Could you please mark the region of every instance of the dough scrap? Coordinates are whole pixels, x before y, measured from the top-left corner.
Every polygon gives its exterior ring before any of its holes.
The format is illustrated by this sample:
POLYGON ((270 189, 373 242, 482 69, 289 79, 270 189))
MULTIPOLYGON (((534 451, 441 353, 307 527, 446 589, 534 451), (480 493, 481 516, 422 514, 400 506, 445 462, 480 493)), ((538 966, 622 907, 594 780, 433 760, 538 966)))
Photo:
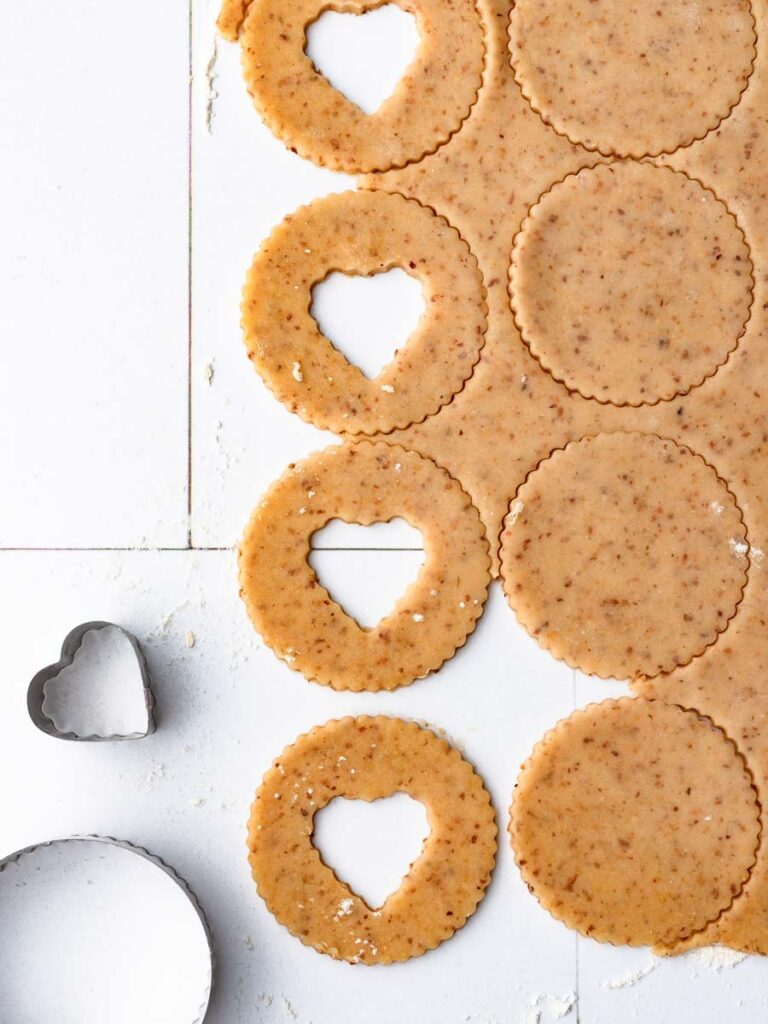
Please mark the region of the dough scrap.
MULTIPOLYGON (((768 199, 764 172, 768 162, 768 48, 760 45, 747 87, 726 117, 702 139, 654 161, 687 173, 722 198, 744 231, 755 268, 755 297, 745 334, 725 364, 700 386, 674 401, 639 407, 604 405, 567 390, 541 368, 519 336, 510 308, 507 284, 512 241, 532 206, 559 180, 603 161, 598 153, 573 144, 546 124, 532 109, 514 78, 508 46, 509 0, 477 0, 486 31, 487 58, 484 82, 478 99, 460 131, 431 155, 402 169, 364 177, 363 185, 417 197, 449 219, 467 241, 480 264, 488 290, 489 326, 482 358, 463 390, 435 416, 387 438, 432 458, 463 483, 479 510, 495 552, 502 523, 512 495, 540 461, 572 441, 602 432, 636 430, 668 437, 702 454, 736 495, 749 528, 749 579, 739 611, 721 640, 682 669, 632 684, 644 693, 696 708, 718 721, 744 752, 761 793, 768 784, 768 644, 768 571, 768 474, 766 470, 768 352, 768 199)), ((721 942, 740 950, 768 953, 768 844, 761 844, 757 864, 742 894, 722 917, 697 937, 704 943, 721 942)), ((768 38, 768 2, 756 0, 751 4, 758 39, 768 38)))
POLYGON ((286 749, 266 774, 252 808, 248 834, 249 859, 258 891, 275 917, 305 944, 349 963, 386 964, 421 955, 452 936, 475 911, 488 886, 495 863, 497 829, 490 797, 477 773, 457 750, 428 730, 400 719, 381 716, 340 719, 315 728, 286 749), (411 866, 399 889, 375 912, 324 864, 312 841, 315 814, 337 796, 370 801, 388 796, 403 791, 426 806, 431 830, 421 854, 411 866))
POLYGON ((740 892, 755 861, 760 829, 756 793, 742 757, 720 729, 691 711, 657 701, 627 698, 596 703, 560 722, 538 744, 520 772, 511 806, 510 837, 523 878, 544 908, 567 925, 592 938, 613 944, 667 946, 700 931, 728 908, 740 892))
POLYGON ((700 655, 715 642, 734 616, 747 581, 748 547, 742 515, 732 494, 704 460, 673 442, 644 434, 604 434, 572 443, 543 462, 515 495, 500 542, 502 586, 520 622, 543 647, 573 667, 606 678, 629 679, 672 671, 700 655))
POLYGON ((364 441, 331 447, 290 467, 258 504, 242 541, 239 557, 241 592, 254 625, 274 653, 311 680, 344 690, 387 690, 408 684, 438 669, 467 640, 483 610, 490 578, 488 546, 478 513, 459 484, 431 461, 397 446, 364 441), (399 515, 423 533, 426 561, 393 610, 372 629, 362 627, 339 606, 321 584, 307 561, 312 534, 335 518, 364 525, 387 521, 399 515))

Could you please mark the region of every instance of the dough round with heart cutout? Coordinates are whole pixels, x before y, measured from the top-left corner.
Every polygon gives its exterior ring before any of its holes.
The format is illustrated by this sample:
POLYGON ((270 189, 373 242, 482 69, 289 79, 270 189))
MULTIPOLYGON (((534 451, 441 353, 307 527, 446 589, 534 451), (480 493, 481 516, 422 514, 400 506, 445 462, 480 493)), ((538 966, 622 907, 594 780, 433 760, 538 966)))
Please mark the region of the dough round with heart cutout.
POLYGON ((735 348, 750 315, 753 283, 751 256, 744 234, 724 203, 695 180, 670 168, 626 161, 584 169, 558 183, 532 207, 514 244, 510 274, 510 293, 517 324, 531 352, 554 378, 585 397, 619 405, 654 403, 687 393, 713 374, 735 348))
POLYGON ((545 909, 568 926, 598 941, 663 949, 685 939, 715 920, 739 895, 756 860, 760 829, 757 795, 745 763, 730 739, 709 720, 677 706, 635 697, 597 703, 571 715, 546 734, 523 765, 516 784, 510 814, 511 843, 524 881, 545 909))
POLYGON ((637 433, 602 434, 573 443, 546 458, 519 489, 505 521, 501 542, 501 574, 504 590, 521 624, 544 648, 573 667, 604 678, 629 679, 654 676, 684 666, 715 642, 736 612, 747 581, 748 546, 742 514, 732 493, 702 457, 670 440, 637 433))
POLYGON ((459 233, 430 209, 397 194, 375 191, 337 193, 317 200, 286 218, 265 242, 255 258, 245 284, 242 308, 242 326, 249 357, 273 393, 292 411, 317 426, 350 435, 384 433, 419 422, 440 409, 464 386, 479 359, 486 328, 485 288, 477 262, 459 233), (414 332, 379 375, 371 380, 324 336, 310 311, 313 287, 334 271, 367 276, 386 271, 398 266, 421 282, 426 307, 414 332))
POLYGON ((667 0, 658 3, 636 0, 515 0, 510 17, 510 46, 515 76, 526 99, 547 124, 576 144, 607 155, 642 157, 667 153, 703 137, 729 115, 747 86, 755 61, 755 24, 749 0, 720 0, 716 3, 693 4, 688 0, 667 0))
POLYGON ((489 548, 477 510, 456 480, 430 460, 398 446, 362 441, 333 446, 291 466, 260 501, 244 534, 239 555, 241 593, 255 628, 276 654, 308 679, 341 690, 387 690, 406 685, 436 670, 466 642, 483 610, 490 578, 489 548), (329 594, 308 563, 312 535, 333 519, 364 525, 401 517, 423 534, 426 559, 417 577, 390 613, 373 628, 362 628, 329 594))
MULTIPOLYGON (((475 0, 392 0, 415 17, 421 37, 417 51, 391 96, 369 115, 330 84, 305 53, 307 27, 329 7, 323 0, 260 0, 251 4, 241 0, 225 0, 218 24, 226 38, 240 38, 244 74, 248 90, 262 119, 289 149, 322 166, 353 174, 403 167, 435 151, 460 129, 478 98, 482 82, 485 53, 483 27, 475 0)), ((343 13, 362 15, 381 6, 380 0, 344 0, 343 13)))
POLYGON ((315 728, 286 749, 265 776, 252 807, 248 833, 249 860, 258 891, 277 920, 305 944, 331 956, 355 964, 387 964, 419 956, 452 936, 475 911, 490 881, 495 862, 497 835, 494 810, 481 778, 455 748, 429 730, 399 719, 380 716, 341 719, 315 728), (324 864, 312 841, 315 814, 337 796, 370 801, 400 792, 406 793, 426 806, 431 827, 420 856, 411 866, 399 889, 377 910, 373 910, 324 864))

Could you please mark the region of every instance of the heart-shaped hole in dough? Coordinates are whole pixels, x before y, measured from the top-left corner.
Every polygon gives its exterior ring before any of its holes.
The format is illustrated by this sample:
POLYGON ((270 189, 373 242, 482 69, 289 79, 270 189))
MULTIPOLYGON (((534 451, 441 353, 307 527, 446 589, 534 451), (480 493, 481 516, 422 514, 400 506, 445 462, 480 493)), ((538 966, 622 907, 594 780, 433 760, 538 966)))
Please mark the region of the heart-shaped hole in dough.
POLYGON ((415 17, 392 2, 360 14, 327 10, 307 27, 305 52, 317 70, 338 91, 368 115, 375 113, 386 99, 391 96, 407 67, 412 63, 421 38, 415 17))
POLYGON ((313 287, 310 311, 323 335, 353 364, 372 380, 378 377, 415 330, 425 309, 423 290, 419 281, 398 267, 369 276, 333 272, 313 287))
MULTIPOLYGON (((399 887, 413 862, 420 856, 430 831, 427 810, 423 804, 404 793, 397 794, 369 802, 338 797, 316 814, 313 841, 323 860, 371 910, 379 909, 399 887)), ((346 907, 342 904, 338 912, 343 915, 346 907)))
POLYGON ((394 607, 409 585, 417 577, 425 559, 422 533, 398 516, 389 522, 367 525, 351 524, 335 519, 313 535, 308 561, 322 585, 349 616, 365 629, 375 627, 394 607))

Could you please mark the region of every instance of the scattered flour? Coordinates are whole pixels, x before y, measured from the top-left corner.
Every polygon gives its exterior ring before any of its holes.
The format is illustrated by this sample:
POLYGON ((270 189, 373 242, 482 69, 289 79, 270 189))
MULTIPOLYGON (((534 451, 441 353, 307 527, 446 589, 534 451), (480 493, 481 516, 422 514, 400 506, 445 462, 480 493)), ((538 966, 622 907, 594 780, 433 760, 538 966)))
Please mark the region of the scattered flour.
POLYGON ((146 788, 153 789, 167 778, 165 764, 154 761, 140 779, 140 783, 146 788))
POLYGON ((628 988, 632 987, 655 970, 659 963, 659 959, 653 959, 646 965, 637 969, 627 972, 614 978, 605 979, 602 983, 603 988, 612 990, 628 988))
POLYGON ((524 508, 524 504, 521 500, 516 500, 511 507, 509 515, 509 522, 511 525, 515 524, 520 514, 524 508))
MULTIPOLYGON (((714 971, 718 973, 725 969, 732 969, 744 961, 749 954, 717 946, 710 946, 693 950, 674 960, 685 961, 694 967, 694 974, 697 968, 714 971)), ((625 974, 603 980, 602 987, 608 990, 619 990, 633 987, 668 961, 664 958, 653 958, 644 965, 634 970, 627 971, 625 974)))
POLYGON ((520 1024, 547 1024, 552 1021, 558 1021, 568 1016, 577 1004, 577 996, 574 991, 564 996, 560 996, 544 993, 538 993, 531 998, 529 1006, 520 1024))
POLYGON ((354 902, 352 898, 345 898, 340 903, 338 907, 336 917, 338 918, 343 916, 347 916, 351 914, 354 906, 354 902))
POLYGON ((718 946, 710 946, 693 950, 685 955, 685 959, 696 966, 712 970, 719 973, 724 969, 731 969, 740 964, 747 958, 748 954, 740 951, 718 946))
POLYGON ((218 37, 214 35, 214 40, 212 53, 206 68, 207 97, 206 108, 206 126, 209 135, 212 134, 214 115, 214 105, 215 101, 218 97, 218 92, 214 83, 218 77, 216 67, 218 56, 218 37))

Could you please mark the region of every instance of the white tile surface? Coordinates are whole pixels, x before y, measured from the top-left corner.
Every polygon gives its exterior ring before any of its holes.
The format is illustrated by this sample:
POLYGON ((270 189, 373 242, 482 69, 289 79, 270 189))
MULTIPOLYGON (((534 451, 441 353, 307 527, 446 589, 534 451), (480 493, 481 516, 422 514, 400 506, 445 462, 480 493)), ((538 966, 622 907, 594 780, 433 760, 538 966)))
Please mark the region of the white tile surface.
MULTIPOLYGON (((195 888, 211 918, 220 968, 210 1024, 282 1024, 288 1019, 283 998, 292 1004, 300 1024, 420 1024, 527 1020, 532 1000, 543 994, 562 999, 575 989, 574 937, 539 910, 520 880, 503 834, 494 881, 475 918, 453 939, 422 958, 391 968, 352 968, 303 947, 274 920, 257 897, 245 860, 244 825, 256 786, 274 756, 302 732, 330 718, 357 713, 401 714, 444 727, 480 769, 493 795, 502 829, 517 764, 550 720, 568 712, 572 695, 559 667, 517 628, 496 587, 487 613, 471 642, 439 674, 396 693, 344 695, 305 682, 259 644, 237 599, 232 554, 227 552, 0 553, 0 609, 7 632, 0 717, 6 729, 0 751, 0 775, 15 782, 3 786, 0 849, 7 852, 37 840, 78 831, 111 833, 145 845, 174 864, 195 888), (35 670, 57 657, 60 640, 72 625, 98 615, 132 628, 144 643, 156 682, 160 728, 153 738, 119 744, 71 744, 39 734, 26 718, 25 685, 35 670), (195 634, 195 647, 186 647, 188 630, 195 634)), ((376 551, 363 565, 374 592, 398 553, 376 551)), ((326 552, 326 557, 349 558, 348 552, 326 552)))
MULTIPOLYGON (((518 627, 495 585, 486 614, 467 646, 436 675, 394 694, 338 694, 304 681, 262 647, 239 604, 233 554, 226 551, 95 552, 0 552, 0 605, 5 641, 0 695, 2 796, 0 851, 79 830, 114 833, 146 845, 175 864, 199 892, 213 924, 219 970, 210 1024, 548 1024, 561 1019, 593 1024, 638 1020, 646 1024, 762 1024, 768 1014, 768 964, 755 958, 718 970, 698 957, 658 962, 643 950, 617 949, 578 939, 540 909, 521 881, 505 838, 506 813, 518 766, 542 734, 575 706, 627 691, 622 685, 584 679, 550 658, 518 627), (256 896, 244 855, 244 819, 262 772, 287 743, 327 718, 363 712, 402 714, 443 727, 476 763, 494 798, 502 833, 495 879, 476 917, 454 939, 421 959, 393 968, 352 968, 309 951, 277 924, 256 896), (149 655, 159 701, 160 732, 138 743, 93 746, 65 743, 40 735, 26 719, 24 692, 33 672, 54 658, 68 628, 91 617, 111 618, 138 632, 149 655)), ((0 216, 6 241, 0 259, 5 286, 0 312, 5 374, 0 379, 0 475, 7 498, 0 505, 0 547, 185 546, 187 538, 188 7, 182 0, 137 0, 127 8, 76 0, 45 9, 6 5, 0 16, 0 216)), ((193 0, 191 376, 191 541, 201 547, 228 547, 236 540, 259 494, 294 460, 334 440, 284 411, 245 359, 237 320, 241 283, 254 251, 278 220, 315 196, 352 186, 351 180, 313 167, 286 151, 258 120, 241 80, 238 48, 213 40, 217 0, 193 0)), ((344 597, 354 614, 373 615, 373 599, 394 594, 419 557, 418 541, 398 524, 364 539, 334 523, 317 547, 382 550, 322 550, 316 557, 323 573, 356 576, 366 584, 344 597)), ((0 962, 0 1024, 5 1018, 0 962)))
POLYGON ((187 531, 187 204, 188 15, 184 3, 138 0, 125 7, 79 0, 70 3, 2 5, 0 16, 0 218, 2 224, 0 330, 3 370, 0 380, 0 472, 5 498, 0 504, 0 546, 50 546, 184 545, 187 531))
POLYGON ((285 149, 261 123, 246 92, 241 73, 239 47, 216 39, 214 25, 218 4, 212 0, 194 0, 193 170, 193 542, 205 546, 229 546, 237 540, 260 493, 294 460, 326 446, 334 438, 303 423, 275 399, 249 364, 241 338, 239 308, 242 284, 255 251, 274 226, 297 207, 320 195, 351 187, 353 179, 315 167, 285 149), (209 365, 214 375, 208 385, 209 365))

